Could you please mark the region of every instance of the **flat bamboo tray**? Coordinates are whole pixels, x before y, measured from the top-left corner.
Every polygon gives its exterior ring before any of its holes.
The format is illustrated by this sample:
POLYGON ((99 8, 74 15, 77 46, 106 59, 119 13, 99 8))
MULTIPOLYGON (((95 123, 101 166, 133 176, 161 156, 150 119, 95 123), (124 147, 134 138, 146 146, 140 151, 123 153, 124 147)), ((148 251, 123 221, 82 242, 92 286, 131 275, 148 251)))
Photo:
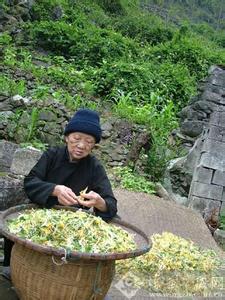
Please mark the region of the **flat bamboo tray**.
MULTIPOLYGON (((25 210, 34 208, 41 208, 34 204, 24 204, 18 206, 12 207, 6 210, 1 214, 0 223, 0 231, 2 235, 9 239, 30 249, 32 249, 38 252, 62 258, 69 260, 77 259, 90 260, 114 260, 125 259, 138 256, 143 254, 149 251, 151 247, 149 243, 149 240, 145 233, 143 232, 135 226, 132 225, 117 218, 114 218, 110 223, 114 224, 122 228, 132 234, 134 234, 134 239, 138 247, 133 251, 117 253, 87 253, 75 251, 67 251, 66 254, 64 249, 62 249, 40 245, 30 241, 21 238, 10 232, 7 227, 7 220, 15 218, 21 213, 25 210)), ((77 208, 61 206, 54 206, 54 208, 59 209, 64 209, 73 211, 77 211, 77 208)), ((84 211, 88 214, 90 212, 84 211)))

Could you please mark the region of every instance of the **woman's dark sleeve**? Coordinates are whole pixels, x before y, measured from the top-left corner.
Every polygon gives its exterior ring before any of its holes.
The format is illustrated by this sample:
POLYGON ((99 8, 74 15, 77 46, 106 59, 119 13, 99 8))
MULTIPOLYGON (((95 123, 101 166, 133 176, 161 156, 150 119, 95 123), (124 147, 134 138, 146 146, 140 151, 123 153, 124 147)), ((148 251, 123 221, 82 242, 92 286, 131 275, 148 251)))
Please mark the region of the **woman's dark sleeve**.
POLYGON ((43 206, 48 206, 48 203, 49 197, 52 193, 56 184, 44 181, 46 180, 47 172, 50 166, 52 157, 53 156, 51 150, 44 152, 40 159, 32 169, 29 174, 25 177, 24 182, 24 188, 27 195, 29 199, 33 202, 43 206))
POLYGON ((93 176, 93 182, 92 187, 93 185, 93 191, 97 192, 105 201, 106 202, 107 210, 106 212, 103 212, 95 208, 94 210, 96 214, 96 215, 101 217, 105 220, 109 220, 113 218, 116 215, 117 211, 117 201, 113 193, 110 182, 104 168, 99 162, 95 168, 95 170, 93 176))

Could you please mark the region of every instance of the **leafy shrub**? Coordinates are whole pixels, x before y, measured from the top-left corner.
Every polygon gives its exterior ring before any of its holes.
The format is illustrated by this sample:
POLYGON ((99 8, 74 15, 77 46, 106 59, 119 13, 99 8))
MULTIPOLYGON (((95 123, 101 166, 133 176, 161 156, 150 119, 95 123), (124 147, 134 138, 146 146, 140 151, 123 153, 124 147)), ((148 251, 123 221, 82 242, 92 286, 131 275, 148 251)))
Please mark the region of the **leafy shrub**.
POLYGON ((167 99, 171 99, 176 106, 178 112, 182 108, 188 103, 190 99, 196 92, 196 80, 194 76, 191 76, 190 72, 187 66, 183 64, 179 63, 172 63, 169 61, 164 61, 159 65, 155 64, 153 67, 154 77, 154 86, 156 90, 156 87, 158 92, 160 96, 167 99))
POLYGON ((216 35, 216 39, 215 40, 219 46, 225 48, 225 36, 224 32, 220 32, 220 33, 216 35))
POLYGON ((200 41, 196 39, 192 38, 183 38, 178 40, 174 39, 164 44, 152 48, 151 54, 153 58, 157 57, 159 62, 161 63, 165 61, 169 61, 174 64, 181 63, 179 64, 185 65, 188 69, 191 75, 195 76, 197 80, 203 78, 207 73, 209 66, 213 62, 212 55, 200 41))
POLYGON ((135 62, 128 62, 120 60, 114 63, 109 62, 104 63, 99 69, 89 69, 86 76, 92 80, 95 84, 96 94, 103 96, 107 96, 108 99, 117 99, 118 95, 125 95, 130 94, 130 96, 133 100, 133 103, 149 103, 153 91, 162 96, 161 97, 162 104, 166 102, 166 99, 170 99, 177 105, 179 109, 187 103, 196 90, 196 83, 195 78, 191 76, 187 67, 181 64, 174 64, 169 61, 161 64, 157 63, 158 62, 152 63, 139 61, 135 62))
POLYGON ((225 209, 222 211, 221 211, 219 219, 220 225, 220 229, 225 230, 225 209))
POLYGON ((0 46, 9 45, 11 43, 12 39, 10 35, 6 32, 2 32, 4 33, 0 33, 0 46))
POLYGON ((95 83, 96 87, 96 93, 105 96, 107 95, 108 98, 117 97, 118 93, 122 94, 126 94, 130 92, 135 96, 136 102, 145 100, 147 102, 150 96, 151 92, 151 85, 153 82, 153 75, 151 71, 150 65, 141 63, 142 62, 137 63, 133 62, 134 63, 123 61, 125 60, 120 60, 114 63, 110 62, 106 62, 98 69, 93 70, 91 69, 87 70, 87 76, 92 79, 95 83))
POLYGON ((118 101, 114 106, 114 110, 116 114, 126 118, 136 123, 143 124, 148 128, 151 138, 151 150, 147 153, 148 157, 148 160, 146 169, 146 173, 150 175, 152 181, 156 182, 162 178, 168 162, 175 153, 175 148, 169 152, 167 143, 168 137, 172 130, 178 126, 176 115, 176 110, 174 105, 171 100, 167 100, 167 103, 163 102, 160 96, 155 93, 152 93, 149 103, 141 105, 134 104, 130 95, 125 96, 121 96, 118 101))
POLYGON ((79 14, 79 20, 83 14, 83 19, 85 19, 85 23, 91 24, 95 24, 95 26, 102 28, 110 28, 111 26, 111 19, 110 15, 106 14, 105 11, 93 2, 91 0, 89 4, 88 3, 88 8, 87 10, 87 5, 84 5, 82 0, 82 3, 79 3, 79 13, 74 9, 70 12, 66 18, 67 21, 74 22, 77 18, 79 14))
POLYGON ((105 12, 110 14, 125 15, 126 13, 126 11, 124 7, 121 2, 123 1, 119 0, 110 0, 112 1, 104 0, 95 0, 97 4, 98 4, 103 8, 105 12))
POLYGON ((140 14, 136 14, 124 16, 123 18, 118 18, 113 26, 114 29, 121 32, 124 35, 137 40, 142 43, 148 43, 151 45, 155 45, 172 39, 173 33, 172 27, 169 27, 165 24, 158 18, 154 16, 150 16, 146 14, 140 14))
POLYGON ((86 28, 79 28, 76 23, 70 24, 60 21, 55 22, 49 21, 50 22, 44 21, 36 24, 35 29, 34 27, 30 28, 31 33, 36 43, 45 49, 49 50, 58 55, 63 55, 67 57, 72 57, 75 59, 75 63, 80 67, 87 65, 95 66, 101 64, 106 60, 109 61, 122 57, 132 55, 137 56, 137 45, 130 40, 123 37, 119 34, 109 30, 102 29, 92 26, 86 26, 86 28))
POLYGON ((13 96, 17 94, 24 96, 26 91, 26 87, 25 82, 24 80, 16 81, 7 76, 3 74, 1 75, 0 76, 0 87, 1 93, 6 95, 9 96, 13 96))
POLYGON ((55 16, 55 9, 60 7, 62 10, 62 7, 65 8, 69 7, 68 6, 68 1, 64 0, 43 0, 41 1, 35 1, 31 8, 31 15, 34 21, 35 20, 46 20, 53 19, 58 16, 55 16))
POLYGON ((204 36, 208 38, 213 39, 214 34, 215 36, 215 32, 214 30, 209 24, 205 23, 201 23, 197 24, 190 24, 190 27, 193 31, 202 36, 204 36))
POLYGON ((121 187, 130 190, 140 192, 144 192, 149 194, 153 194, 155 192, 155 188, 154 183, 151 182, 144 177, 137 174, 138 173, 133 172, 131 168, 127 167, 115 167, 114 170, 115 174, 117 177, 117 179, 120 183, 121 187))

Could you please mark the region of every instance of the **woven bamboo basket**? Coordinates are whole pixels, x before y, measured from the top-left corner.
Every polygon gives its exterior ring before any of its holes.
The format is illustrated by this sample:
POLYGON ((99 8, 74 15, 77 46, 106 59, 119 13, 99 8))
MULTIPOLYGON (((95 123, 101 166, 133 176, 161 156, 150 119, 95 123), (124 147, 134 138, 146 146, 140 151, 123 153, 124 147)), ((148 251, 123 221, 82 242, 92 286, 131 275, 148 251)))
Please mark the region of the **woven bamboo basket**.
MULTIPOLYGON (((133 257, 146 253, 150 248, 149 241, 147 237, 144 233, 134 226, 118 219, 112 220, 112 223, 117 225, 130 232, 135 234, 135 239, 137 246, 136 250, 124 253, 108 253, 110 254, 83 253, 74 251, 68 252, 64 250, 46 246, 42 246, 21 238, 9 232, 7 228, 7 219, 16 217, 19 213, 26 209, 37 208, 37 206, 28 204, 13 207, 3 212, 1 216, 0 229, 1 233, 6 237, 15 242, 12 250, 11 261, 11 271, 12 281, 18 295, 21 300, 103 300, 108 291, 114 277, 115 269, 115 260, 133 257)), ((76 210, 75 208, 71 208, 59 206, 54 208, 63 209, 76 210)))

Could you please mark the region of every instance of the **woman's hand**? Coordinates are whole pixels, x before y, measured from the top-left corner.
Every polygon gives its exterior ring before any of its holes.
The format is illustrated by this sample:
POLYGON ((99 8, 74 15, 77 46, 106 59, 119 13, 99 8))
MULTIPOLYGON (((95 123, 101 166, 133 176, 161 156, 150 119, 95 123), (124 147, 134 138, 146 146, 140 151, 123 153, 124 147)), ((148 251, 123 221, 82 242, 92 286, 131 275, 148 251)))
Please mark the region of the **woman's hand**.
POLYGON ((107 207, 104 199, 97 193, 93 191, 91 191, 87 193, 82 193, 81 197, 77 197, 79 198, 77 200, 79 204, 91 208, 89 207, 94 207, 103 212, 105 212, 107 211, 107 207), (82 200, 82 198, 87 199, 86 201, 84 200, 82 200))
POLYGON ((69 188, 63 185, 56 185, 53 191, 52 196, 56 196, 58 198, 58 202, 62 205, 66 206, 71 205, 78 204, 77 197, 73 191, 69 188))

